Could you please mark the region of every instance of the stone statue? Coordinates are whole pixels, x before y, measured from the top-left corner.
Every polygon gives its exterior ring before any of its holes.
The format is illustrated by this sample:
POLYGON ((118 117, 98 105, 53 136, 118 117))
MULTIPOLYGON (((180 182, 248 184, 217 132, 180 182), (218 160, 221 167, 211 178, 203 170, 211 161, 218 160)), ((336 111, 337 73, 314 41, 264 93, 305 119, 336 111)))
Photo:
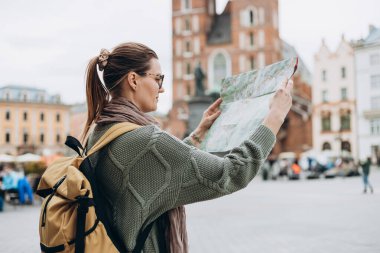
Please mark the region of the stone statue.
POLYGON ((205 94, 205 89, 203 84, 203 80, 205 77, 205 75, 202 70, 201 65, 199 62, 194 71, 195 80, 196 88, 195 96, 204 96, 205 94))

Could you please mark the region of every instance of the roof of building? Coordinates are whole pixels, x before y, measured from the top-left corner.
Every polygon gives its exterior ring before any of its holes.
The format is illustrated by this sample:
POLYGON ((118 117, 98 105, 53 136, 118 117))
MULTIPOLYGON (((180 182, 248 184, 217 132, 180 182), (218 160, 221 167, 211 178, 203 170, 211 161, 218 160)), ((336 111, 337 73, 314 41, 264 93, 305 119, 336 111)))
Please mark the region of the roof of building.
POLYGON ((361 39, 355 43, 355 46, 358 47, 363 47, 373 45, 380 44, 380 28, 370 25, 369 28, 369 32, 368 36, 364 39, 361 39))
POLYGON ((208 32, 207 43, 210 44, 222 44, 229 43, 232 41, 231 36, 231 14, 226 12, 220 15, 215 15, 213 24, 211 29, 209 33, 208 32))
POLYGON ((301 77, 307 84, 311 85, 312 81, 312 75, 311 73, 302 59, 297 52, 295 48, 283 40, 281 40, 282 44, 282 57, 285 59, 297 56, 299 61, 298 66, 297 72, 299 73, 301 77))
POLYGON ((58 104, 62 104, 61 102, 60 95, 56 94, 57 95, 48 95, 46 90, 35 88, 29 86, 13 85, 7 85, 0 88, 0 101, 15 102, 39 103, 58 104))

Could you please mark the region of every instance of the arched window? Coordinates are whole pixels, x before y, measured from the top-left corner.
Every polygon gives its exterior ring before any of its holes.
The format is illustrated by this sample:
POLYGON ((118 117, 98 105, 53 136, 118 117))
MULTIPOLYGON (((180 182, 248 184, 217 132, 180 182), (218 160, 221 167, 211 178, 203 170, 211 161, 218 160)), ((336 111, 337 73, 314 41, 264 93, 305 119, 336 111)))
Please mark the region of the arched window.
POLYGON ((250 46, 254 46, 254 36, 253 32, 250 32, 250 37, 249 35, 250 39, 250 46))
POLYGON ((209 92, 220 92, 221 82, 225 77, 232 75, 231 59, 230 55, 228 51, 223 49, 215 49, 208 58, 207 71, 208 75, 207 76, 207 86, 204 88, 209 92))
POLYGON ((222 53, 218 53, 214 58, 213 66, 214 80, 214 86, 220 87, 221 83, 221 80, 227 76, 227 62, 225 57, 222 53))
POLYGON ((254 24, 254 14, 253 10, 250 10, 249 13, 249 24, 252 25, 254 24))
POLYGON ((342 141, 341 144, 341 150, 345 150, 351 152, 351 146, 350 142, 346 141, 342 141))
POLYGON ((328 142, 324 142, 322 146, 322 150, 331 150, 331 144, 328 142))
POLYGON ((258 11, 255 6, 252 5, 247 7, 240 12, 240 25, 244 27, 252 27, 258 25, 259 21, 259 18, 258 11))
POLYGON ((191 0, 182 0, 182 8, 183 10, 187 10, 191 8, 191 0))
POLYGON ((186 74, 188 75, 192 74, 191 64, 188 62, 186 64, 186 74))
POLYGON ((250 69, 253 70, 255 69, 255 60, 253 56, 251 56, 249 62, 250 60, 250 69))
POLYGON ((190 23, 190 19, 191 18, 187 17, 185 19, 185 31, 190 31, 191 30, 190 23))

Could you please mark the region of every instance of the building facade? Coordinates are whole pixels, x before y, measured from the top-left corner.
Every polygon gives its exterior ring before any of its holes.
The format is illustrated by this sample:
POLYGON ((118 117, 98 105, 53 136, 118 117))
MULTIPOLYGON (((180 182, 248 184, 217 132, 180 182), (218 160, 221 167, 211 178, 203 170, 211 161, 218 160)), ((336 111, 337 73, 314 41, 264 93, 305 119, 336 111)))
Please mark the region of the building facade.
POLYGON ((207 74, 204 82, 206 92, 219 91, 221 78, 268 65, 281 59, 281 44, 278 27, 278 0, 249 0, 229 1, 222 14, 216 14, 216 5, 215 0, 172 0, 172 15, 173 35, 172 39, 173 51, 173 99, 174 103, 184 98, 195 94, 194 75, 194 69, 198 64, 207 74))
POLYGON ((45 90, 38 89, 20 86, 5 86, 0 89, 0 153, 5 153, 17 155, 29 152, 41 155, 47 155, 64 152, 64 143, 66 135, 69 133, 69 124, 70 118, 69 111, 69 107, 61 102, 59 95, 48 95, 45 90))
POLYGON ((380 159, 380 29, 370 25, 368 36, 364 39, 358 41, 355 45, 356 90, 357 98, 358 126, 359 152, 360 159, 364 159, 367 157, 371 157, 379 163, 380 159))
POLYGON ((330 150, 337 155, 342 155, 343 153, 350 152, 354 158, 358 157, 356 126, 355 72, 354 63, 354 51, 350 43, 345 40, 343 35, 341 41, 335 52, 330 51, 323 40, 319 50, 315 55, 314 60, 314 67, 313 96, 312 100, 313 104, 313 149, 318 152, 325 150, 330 150))
MULTIPOLYGON (((278 12, 278 0, 242 0, 228 1, 221 15, 216 13, 216 0, 172 0, 172 21, 173 35, 172 39, 173 59, 173 106, 169 114, 169 121, 165 129, 181 139, 186 133, 189 114, 187 102, 196 92, 196 84, 194 76, 194 69, 199 65, 205 74, 204 85, 207 94, 219 93, 221 81, 224 77, 237 74, 262 67, 286 58, 296 56, 295 50, 280 39, 279 35, 278 12)), ((289 128, 283 127, 273 152, 278 153, 285 151, 295 151, 299 153, 312 146, 311 129, 311 104, 310 73, 301 60, 300 70, 295 78, 296 91, 293 98, 296 102, 288 116, 289 128), (295 136, 288 135, 294 131, 295 136)))

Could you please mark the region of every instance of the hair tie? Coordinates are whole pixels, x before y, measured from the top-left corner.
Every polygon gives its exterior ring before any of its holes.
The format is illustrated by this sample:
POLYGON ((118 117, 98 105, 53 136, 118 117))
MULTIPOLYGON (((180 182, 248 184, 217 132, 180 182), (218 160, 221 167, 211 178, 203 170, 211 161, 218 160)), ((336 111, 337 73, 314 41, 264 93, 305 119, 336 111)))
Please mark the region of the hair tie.
POLYGON ((106 66, 107 66, 108 60, 110 53, 108 50, 103 48, 103 50, 102 48, 98 57, 98 62, 99 70, 102 71, 103 71, 106 66))

